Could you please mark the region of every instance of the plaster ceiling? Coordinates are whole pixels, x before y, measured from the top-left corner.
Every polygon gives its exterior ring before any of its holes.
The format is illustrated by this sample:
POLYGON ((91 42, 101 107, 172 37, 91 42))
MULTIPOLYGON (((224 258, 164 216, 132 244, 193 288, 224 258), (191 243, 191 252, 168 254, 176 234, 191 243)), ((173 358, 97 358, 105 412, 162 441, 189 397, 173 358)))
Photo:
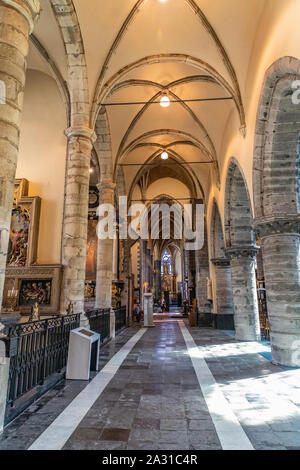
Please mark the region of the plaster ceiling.
MULTIPOLYGON (((256 31, 266 2, 262 0, 243 1, 239 0, 168 0, 164 2, 157 0, 73 0, 79 22, 86 56, 90 102, 98 95, 106 104, 137 101, 147 102, 152 99, 171 83, 182 80, 169 88, 170 98, 176 97, 182 100, 199 98, 230 97, 230 90, 244 98, 248 67, 256 31), (116 74, 109 96, 102 93, 105 84, 109 84, 116 74), (157 57, 150 62, 142 59, 149 56, 157 57), (221 85, 221 81, 228 85, 227 90, 221 85), (135 67, 128 67, 140 61, 135 67)), ((229 118, 236 112, 237 120, 241 119, 241 112, 233 101, 217 101, 219 102, 174 103, 166 110, 155 103, 143 109, 143 105, 117 106, 106 107, 111 135, 113 161, 122 163, 145 162, 159 147, 178 142, 173 148, 181 159, 191 162, 213 159, 218 160, 224 134, 229 118), (156 143, 156 148, 147 146, 133 147, 127 152, 123 152, 135 141, 139 143, 156 143), (190 135, 202 144, 202 149, 190 144, 190 135), (182 135, 171 134, 170 130, 180 131, 182 135)), ((67 78, 65 51, 61 35, 49 0, 41 0, 42 10, 41 17, 34 34, 55 62, 63 79, 67 78)), ((194 172, 203 188, 208 191, 212 178, 216 178, 212 171, 213 165, 193 165, 189 168, 194 172)), ((29 59, 29 67, 51 74, 45 62, 31 45, 29 59)), ((129 189, 137 173, 137 167, 128 167, 124 170, 126 187, 129 189)))

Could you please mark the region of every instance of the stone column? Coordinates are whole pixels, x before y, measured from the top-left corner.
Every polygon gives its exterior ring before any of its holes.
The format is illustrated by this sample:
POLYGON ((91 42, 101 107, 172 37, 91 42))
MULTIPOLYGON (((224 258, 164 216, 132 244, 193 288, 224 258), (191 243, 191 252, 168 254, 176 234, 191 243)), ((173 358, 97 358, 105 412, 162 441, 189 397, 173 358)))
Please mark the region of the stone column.
POLYGON ((226 249, 226 255, 231 259, 231 272, 233 296, 233 301, 235 314, 234 319, 236 334, 236 339, 242 341, 256 341, 261 339, 259 317, 257 293, 256 286, 255 263, 255 258, 259 248, 252 246, 238 246, 226 249))
POLYGON ((154 281, 155 295, 155 299, 156 301, 161 299, 161 260, 155 260, 154 263, 154 281))
POLYGON ((185 295, 187 300, 191 300, 189 298, 189 294, 190 290, 189 289, 192 285, 192 276, 190 266, 190 253, 189 251, 184 249, 183 253, 184 267, 184 275, 185 291, 185 295))
POLYGON ((4 283, 11 217, 14 189, 15 176, 19 146, 20 122, 22 111, 26 72, 26 57, 28 53, 29 36, 33 29, 34 21, 38 16, 40 8, 38 0, 0 0, 0 307, 1 309, 4 283))
MULTIPOLYGON (((97 270, 96 285, 96 308, 100 308, 111 309, 111 313, 110 334, 112 338, 115 337, 115 314, 112 308, 112 292, 113 270, 113 257, 114 239, 107 239, 103 240, 99 239, 98 244, 97 270)), ((116 185, 110 180, 102 180, 98 186, 100 198, 100 204, 109 204, 114 206, 114 194, 116 185)))
POLYGON ((196 293, 197 305, 199 313, 210 314, 211 312, 211 305, 207 298, 207 279, 210 276, 209 271, 208 255, 206 250, 199 250, 195 252, 196 276, 196 293))
POLYGON ((279 364, 290 367, 300 367, 300 332, 300 219, 294 218, 269 218, 255 221, 255 227, 258 231, 262 240, 263 260, 266 287, 268 312, 270 324, 272 355, 273 362, 279 364))
POLYGON ((232 286, 231 278, 230 261, 228 258, 217 258, 211 260, 215 267, 216 292, 217 314, 221 315, 230 314, 234 313, 233 303, 232 286))
POLYGON ((65 189, 65 199, 63 225, 62 254, 62 263, 64 267, 61 300, 61 314, 65 314, 67 306, 72 301, 75 313, 82 313, 82 326, 88 326, 87 320, 84 314, 84 294, 85 282, 88 209, 90 169, 91 152, 95 135, 91 129, 84 127, 73 127, 66 130, 65 133, 68 138, 68 148, 65 189))

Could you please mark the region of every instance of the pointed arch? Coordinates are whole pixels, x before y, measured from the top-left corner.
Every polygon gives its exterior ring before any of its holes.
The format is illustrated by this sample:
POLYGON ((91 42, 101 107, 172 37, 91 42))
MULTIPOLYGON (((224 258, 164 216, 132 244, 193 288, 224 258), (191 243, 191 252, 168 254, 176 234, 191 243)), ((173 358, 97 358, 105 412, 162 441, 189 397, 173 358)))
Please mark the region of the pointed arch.
POLYGON ((173 53, 169 54, 161 54, 148 56, 138 60, 124 67, 112 76, 103 86, 97 85, 95 92, 91 113, 91 126, 93 126, 100 108, 117 83, 128 73, 142 66, 160 63, 167 63, 171 62, 178 63, 183 63, 189 65, 205 72, 212 76, 219 85, 224 89, 228 96, 232 97, 239 115, 241 128, 245 129, 245 113, 239 96, 236 91, 227 81, 223 76, 216 71, 213 67, 203 60, 184 54, 173 53))

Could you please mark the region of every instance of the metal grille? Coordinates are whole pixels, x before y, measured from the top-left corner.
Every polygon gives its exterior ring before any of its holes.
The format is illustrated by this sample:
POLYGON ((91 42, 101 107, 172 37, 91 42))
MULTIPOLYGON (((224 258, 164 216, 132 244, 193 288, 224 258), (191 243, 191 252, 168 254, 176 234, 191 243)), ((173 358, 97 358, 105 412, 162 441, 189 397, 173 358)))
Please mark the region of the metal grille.
POLYGON ((9 330, 6 340, 7 355, 11 358, 10 364, 9 379, 7 401, 8 405, 13 405, 16 400, 37 386, 42 385, 47 378, 53 374, 61 372, 66 365, 67 361, 70 331, 80 326, 80 313, 68 316, 60 317, 35 322, 13 325, 9 330))
POLYGON ((127 326, 127 320, 126 311, 126 307, 120 307, 122 308, 115 309, 115 317, 116 333, 127 326))
POLYGON ((96 333, 100 334, 101 343, 106 342, 110 337, 110 309, 98 309, 87 312, 86 315, 89 321, 91 330, 96 332, 96 333))

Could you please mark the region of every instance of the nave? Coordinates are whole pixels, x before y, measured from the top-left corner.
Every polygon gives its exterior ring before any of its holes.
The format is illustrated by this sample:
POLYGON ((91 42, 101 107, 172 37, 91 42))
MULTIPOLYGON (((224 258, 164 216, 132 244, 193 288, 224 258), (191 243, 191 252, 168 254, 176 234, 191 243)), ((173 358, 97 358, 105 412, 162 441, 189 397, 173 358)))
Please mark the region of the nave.
POLYGON ((273 365, 270 361, 270 348, 268 343, 261 342, 247 343, 234 340, 232 332, 207 329, 190 328, 183 320, 158 321, 154 329, 132 328, 123 331, 116 339, 103 348, 101 355, 101 370, 89 383, 63 381, 28 409, 5 430, 0 442, 0 450, 20 449, 51 450, 218 450, 224 449, 300 450, 300 428, 299 369, 290 369, 273 365))

